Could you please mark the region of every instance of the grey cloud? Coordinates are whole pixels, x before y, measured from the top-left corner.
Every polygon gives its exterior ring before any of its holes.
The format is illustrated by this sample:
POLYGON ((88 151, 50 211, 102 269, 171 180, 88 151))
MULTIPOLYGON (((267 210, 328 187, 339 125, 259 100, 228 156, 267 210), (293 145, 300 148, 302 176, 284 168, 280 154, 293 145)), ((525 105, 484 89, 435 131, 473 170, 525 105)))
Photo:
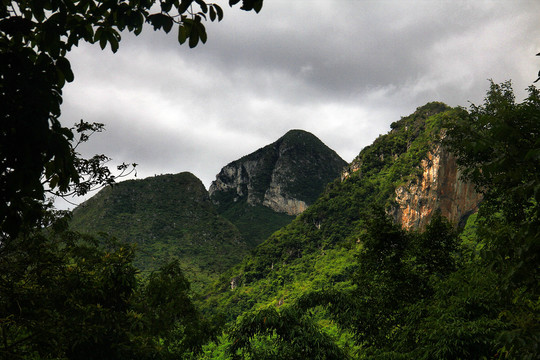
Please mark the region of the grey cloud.
POLYGON ((94 137, 85 148, 86 153, 105 153, 117 160, 140 163, 139 177, 190 170, 208 186, 222 166, 277 139, 289 129, 300 128, 313 132, 349 162, 366 145, 389 128, 389 124, 429 101, 436 100, 467 107, 467 101, 481 102, 490 77, 499 82, 513 78, 518 93, 531 83, 540 63, 534 56, 540 49, 540 44, 531 42, 540 38, 536 16, 540 11, 540 3, 531 1, 486 2, 470 1, 293 1, 267 0, 260 15, 227 8, 223 22, 208 24, 208 43, 193 49, 178 45, 175 33, 165 34, 148 29, 138 37, 124 33, 119 52, 101 51, 98 46, 82 45, 70 54, 76 80, 65 89, 62 120, 68 125, 80 119, 106 123, 107 131, 94 137))

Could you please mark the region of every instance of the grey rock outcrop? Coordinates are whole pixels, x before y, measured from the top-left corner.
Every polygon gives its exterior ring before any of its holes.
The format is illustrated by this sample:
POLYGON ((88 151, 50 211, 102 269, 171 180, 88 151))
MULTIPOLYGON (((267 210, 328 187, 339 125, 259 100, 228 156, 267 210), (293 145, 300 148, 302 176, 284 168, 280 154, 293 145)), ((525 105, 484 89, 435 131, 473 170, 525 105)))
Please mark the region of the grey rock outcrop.
POLYGON ((250 206, 261 205, 271 209, 276 212, 296 215, 304 211, 309 204, 313 203, 327 184, 339 176, 341 172, 346 165, 345 161, 313 135, 301 130, 291 130, 277 141, 225 166, 216 177, 209 190, 210 197, 214 203, 221 207, 241 201, 246 201, 250 206))

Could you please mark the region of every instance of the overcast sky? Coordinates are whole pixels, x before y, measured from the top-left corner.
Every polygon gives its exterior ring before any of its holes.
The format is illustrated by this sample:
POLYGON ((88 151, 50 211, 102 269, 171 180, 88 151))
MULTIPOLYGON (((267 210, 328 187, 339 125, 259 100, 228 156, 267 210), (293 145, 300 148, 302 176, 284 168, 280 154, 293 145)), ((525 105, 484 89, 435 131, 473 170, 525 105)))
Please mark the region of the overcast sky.
POLYGON ((166 34, 147 27, 139 37, 123 33, 119 51, 115 54, 96 45, 82 44, 69 54, 76 80, 65 87, 62 121, 69 126, 81 119, 106 124, 106 132, 94 136, 82 149, 85 155, 104 153, 118 162, 137 162, 138 179, 159 174, 191 171, 208 187, 223 166, 276 140, 291 129, 302 129, 313 133, 348 162, 379 135, 388 132, 390 124, 430 101, 441 101, 453 106, 469 106, 470 102, 481 104, 489 84, 487 78, 499 82, 511 79, 519 101, 540 70, 540 57, 534 57, 540 50, 540 1, 500 0, 443 1, 295 0, 265 0, 263 10, 258 14, 228 7, 228 1, 217 1, 225 11, 223 22, 207 24, 208 42, 193 49, 178 44, 176 31, 166 34))

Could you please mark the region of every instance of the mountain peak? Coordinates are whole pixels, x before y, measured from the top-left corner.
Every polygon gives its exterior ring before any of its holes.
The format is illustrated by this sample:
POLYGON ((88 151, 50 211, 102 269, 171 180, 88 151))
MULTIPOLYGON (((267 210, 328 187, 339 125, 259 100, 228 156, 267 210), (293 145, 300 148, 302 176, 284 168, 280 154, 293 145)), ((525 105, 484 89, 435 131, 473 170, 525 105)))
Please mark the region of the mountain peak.
POLYGON ((146 272, 154 271, 163 264, 173 259, 179 259, 183 266, 192 268, 195 275, 190 280, 199 283, 210 283, 216 279, 217 274, 239 261, 248 249, 237 228, 217 213, 201 180, 188 171, 183 173, 156 175, 143 179, 123 181, 112 187, 106 187, 74 210, 71 225, 73 229, 86 233, 106 232, 122 241, 137 244, 139 250, 134 265, 146 272))
POLYGON ((292 129, 288 131, 277 141, 284 140, 290 140, 306 138, 314 139, 318 141, 320 141, 316 136, 309 132, 304 130, 298 129, 292 129))
POLYGON ((223 196, 232 197, 233 202, 244 199, 251 205, 261 204, 278 212, 296 215, 302 212, 307 206, 315 200, 329 182, 335 179, 346 165, 346 162, 314 135, 304 130, 295 129, 289 131, 275 142, 264 147, 229 164, 222 169, 210 186, 210 196, 215 203, 221 204, 223 196))
MULTIPOLYGON (((232 162, 223 168, 212 183, 209 190, 210 198, 218 206, 218 211, 238 226, 245 214, 254 212, 245 210, 246 206, 260 208, 260 212, 273 219, 279 213, 290 217, 283 217, 271 228, 275 230, 291 220, 295 216, 302 212, 317 199, 327 184, 337 178, 347 164, 339 155, 329 148, 313 134, 302 130, 295 129, 289 131, 276 141, 252 153, 232 162)), ((270 234, 266 232, 259 240, 263 239, 270 234)), ((270 220, 262 218, 262 222, 270 220)))

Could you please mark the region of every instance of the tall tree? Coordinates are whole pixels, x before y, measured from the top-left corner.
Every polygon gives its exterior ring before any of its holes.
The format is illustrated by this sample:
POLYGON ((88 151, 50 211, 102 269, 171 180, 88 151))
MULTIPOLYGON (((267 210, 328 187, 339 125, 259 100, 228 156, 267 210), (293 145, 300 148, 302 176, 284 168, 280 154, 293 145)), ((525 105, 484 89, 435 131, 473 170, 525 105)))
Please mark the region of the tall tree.
POLYGON ((120 244, 109 238, 92 238, 62 229, 58 231, 52 230, 38 234, 21 236, 1 249, 0 270, 0 359, 146 359, 162 359, 174 355, 178 358, 198 350, 210 334, 191 301, 189 284, 183 276, 177 263, 168 264, 151 275, 149 279, 142 280, 136 276, 137 270, 132 264, 134 249, 130 245, 120 244))
MULTIPOLYGON (((180 44, 187 42, 191 48, 207 40, 204 20, 219 21, 224 17, 220 6, 200 0, 6 0, 0 4, 0 358, 13 359, 67 358, 72 359, 158 359, 173 356, 178 358, 198 348, 206 336, 188 295, 189 286, 177 264, 172 264, 150 277, 146 285, 138 282, 132 262, 134 250, 123 245, 104 247, 101 241, 97 241, 66 230, 64 218, 56 214, 45 201, 47 193, 65 195, 71 192, 84 195, 91 187, 114 183, 115 177, 104 164, 107 159, 103 154, 83 160, 77 152, 78 144, 87 140, 91 133, 102 130, 103 124, 81 122, 72 128, 64 127, 59 120, 63 86, 75 78, 67 57, 70 50, 80 42, 98 43, 103 50, 108 44, 114 53, 118 49, 122 31, 129 31, 139 35, 146 22, 156 30, 169 32, 176 26, 180 44), (147 296, 150 292, 168 295, 162 298, 147 296)), ((243 0, 241 10, 260 12, 263 0, 243 0)), ((121 173, 129 168, 127 164, 119 167, 121 173)), ((240 0, 229 0, 231 7, 240 0)))
POLYGON ((480 209, 477 235, 484 244, 483 259, 485 268, 493 269, 500 279, 496 285, 505 307, 499 314, 509 328, 499 337, 501 349, 513 358, 528 359, 538 358, 540 334, 540 287, 540 274, 538 264, 540 260, 540 91, 533 86, 528 87, 528 97, 521 103, 516 102, 510 82, 496 84, 492 82, 483 105, 473 106, 467 119, 453 124, 448 143, 456 154, 466 177, 473 181, 485 199, 480 209))

